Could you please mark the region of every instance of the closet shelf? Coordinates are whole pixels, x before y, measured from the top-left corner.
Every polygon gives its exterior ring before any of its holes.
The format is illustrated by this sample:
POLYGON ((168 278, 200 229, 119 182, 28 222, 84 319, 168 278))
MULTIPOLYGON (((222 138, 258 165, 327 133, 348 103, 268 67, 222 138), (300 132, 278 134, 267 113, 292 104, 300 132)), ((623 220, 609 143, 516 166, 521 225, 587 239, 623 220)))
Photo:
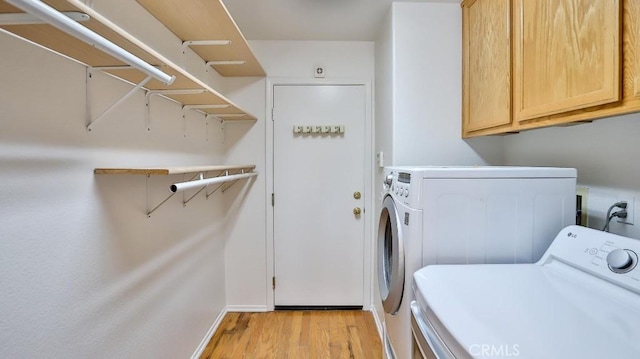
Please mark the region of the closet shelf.
POLYGON ((188 1, 174 0, 135 0, 162 23, 188 46, 223 76, 267 76, 248 45, 246 40, 221 0, 192 0, 188 1))
POLYGON ((219 190, 223 193, 240 180, 256 176, 259 174, 254 171, 256 165, 216 165, 212 166, 192 166, 170 167, 123 168, 98 168, 94 169, 94 174, 142 175, 146 175, 148 180, 151 175, 193 174, 189 180, 172 184, 169 188, 170 194, 153 208, 147 207, 146 215, 150 218, 153 213, 177 193, 192 189, 198 189, 189 198, 183 197, 183 206, 185 206, 200 193, 204 191, 206 199, 219 190), (205 174, 209 172, 216 172, 216 176, 205 178, 205 174), (214 184, 217 185, 212 191, 205 191, 209 186, 214 184))
MULTIPOLYGON (((199 111, 215 116, 219 115, 225 120, 256 120, 256 117, 248 113, 205 83, 183 69, 110 21, 79 0, 43 0, 46 4, 61 12, 80 12, 88 15, 90 19, 79 23, 151 65, 156 66, 165 73, 176 78, 171 85, 166 85, 155 79, 149 81, 143 86, 147 90, 155 91, 184 105, 229 105, 216 108, 203 108, 199 111), (199 90, 205 90, 200 93, 179 92, 174 90, 199 90)), ((80 62, 91 68, 99 68, 114 76, 135 84, 140 84, 145 80, 146 74, 118 60, 95 47, 88 44, 48 24, 26 24, 24 25, 0 25, 4 30, 80 62)), ((0 1, 0 14, 24 14, 21 10, 3 1, 0 1)))
POLYGON ((157 167, 135 168, 96 168, 94 171, 95 174, 114 174, 137 175, 170 175, 177 174, 200 173, 216 171, 252 171, 255 169, 255 165, 231 165, 227 166, 223 165, 214 165, 210 166, 193 166, 171 167, 157 167))

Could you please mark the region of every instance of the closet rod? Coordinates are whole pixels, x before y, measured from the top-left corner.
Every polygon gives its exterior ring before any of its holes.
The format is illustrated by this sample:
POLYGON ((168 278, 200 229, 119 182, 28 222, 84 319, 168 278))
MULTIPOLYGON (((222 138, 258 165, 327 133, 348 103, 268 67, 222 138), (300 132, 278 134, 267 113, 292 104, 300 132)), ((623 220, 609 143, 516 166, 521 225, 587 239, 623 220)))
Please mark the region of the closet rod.
POLYGON ((90 45, 99 49, 117 59, 138 69, 143 72, 167 85, 171 85, 175 79, 175 76, 171 76, 165 73, 108 40, 100 35, 77 23, 73 20, 51 7, 38 0, 4 0, 8 3, 30 14, 39 18, 64 32, 69 34, 90 45))
POLYGON ((211 184, 227 182, 255 176, 257 176, 258 172, 252 172, 240 174, 223 176, 197 180, 178 183, 174 184, 170 186, 170 191, 175 193, 176 192, 198 187, 205 186, 211 184))

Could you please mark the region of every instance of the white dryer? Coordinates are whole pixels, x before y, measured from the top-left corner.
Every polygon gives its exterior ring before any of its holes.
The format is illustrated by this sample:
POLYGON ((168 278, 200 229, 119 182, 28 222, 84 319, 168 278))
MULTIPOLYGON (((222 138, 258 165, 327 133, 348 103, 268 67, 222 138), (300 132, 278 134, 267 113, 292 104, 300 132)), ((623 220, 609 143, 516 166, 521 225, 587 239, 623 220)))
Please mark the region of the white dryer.
POLYGON ((412 304, 412 322, 416 340, 415 355, 419 358, 457 359, 476 358, 569 358, 591 359, 612 358, 640 358, 640 269, 637 265, 640 251, 640 241, 578 226, 570 226, 559 232, 543 258, 536 264, 448 265, 427 266, 414 274, 416 299, 412 304))
POLYGON ((532 263, 540 258, 556 233, 567 225, 575 223, 576 170, 564 168, 490 167, 386 167, 385 172, 383 206, 380 216, 377 244, 377 276, 384 312, 383 358, 410 359, 412 354, 410 303, 413 299, 411 283, 413 273, 428 264, 446 263, 450 264, 485 263, 532 263))

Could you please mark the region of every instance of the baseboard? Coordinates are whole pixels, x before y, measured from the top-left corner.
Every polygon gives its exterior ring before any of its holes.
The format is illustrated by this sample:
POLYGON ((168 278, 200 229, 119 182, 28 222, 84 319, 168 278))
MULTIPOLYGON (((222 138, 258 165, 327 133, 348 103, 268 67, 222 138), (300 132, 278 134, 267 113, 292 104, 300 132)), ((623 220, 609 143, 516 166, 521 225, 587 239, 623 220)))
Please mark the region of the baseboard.
POLYGON ((226 312, 266 312, 268 311, 267 306, 263 305, 232 305, 226 307, 226 312))
POLYGON ((202 354, 206 348, 207 345, 213 336, 216 330, 221 323, 224 317, 228 311, 226 307, 225 307, 218 316, 199 345, 194 353, 192 354, 191 359, 199 359, 202 354))
POLYGON ((378 314, 374 305, 373 304, 370 308, 371 313, 372 312, 378 331, 379 335, 381 340, 383 340, 383 321, 379 318, 377 314, 378 314))

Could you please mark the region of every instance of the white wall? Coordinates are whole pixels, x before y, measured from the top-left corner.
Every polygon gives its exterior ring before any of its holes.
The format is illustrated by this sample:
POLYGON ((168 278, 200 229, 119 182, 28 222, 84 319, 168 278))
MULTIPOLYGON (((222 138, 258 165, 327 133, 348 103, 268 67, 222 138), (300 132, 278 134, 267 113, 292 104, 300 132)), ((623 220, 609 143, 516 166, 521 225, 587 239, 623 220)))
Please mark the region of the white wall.
MULTIPOLYGON (((375 92, 375 133, 374 152, 383 154, 383 165, 390 165, 393 160, 393 121, 395 96, 393 96, 394 70, 394 60, 393 13, 391 9, 381 25, 376 41, 375 52, 375 77, 376 81, 375 92)), ((377 162, 374 168, 375 210, 374 235, 373 242, 377 242, 379 215, 381 208, 382 200, 380 191, 383 178, 383 170, 377 162)), ((377 251, 378 246, 374 245, 374 269, 373 273, 374 279, 373 303, 374 313, 379 327, 384 319, 384 314, 378 284, 377 268, 378 264, 377 251)), ((382 334, 382 328, 378 327, 379 333, 382 334)))
POLYGON ((239 183, 232 187, 227 198, 229 207, 237 210, 237 216, 227 223, 228 237, 225 249, 226 277, 226 298, 229 311, 266 311, 267 278, 266 273, 266 218, 265 207, 266 203, 265 134, 265 79, 242 78, 240 79, 229 79, 227 83, 228 94, 231 100, 244 104, 244 109, 259 117, 256 123, 246 122, 228 123, 224 124, 224 140, 226 148, 226 163, 254 163, 259 176, 248 186, 243 186, 239 183))
POLYGON ((393 94, 394 98, 393 133, 393 165, 469 165, 498 164, 502 162, 503 149, 501 140, 497 138, 465 140, 461 140, 461 9, 459 4, 445 3, 412 3, 394 2, 393 7, 394 70, 393 94))
MULTIPOLYGON (((389 15, 382 24, 376 42, 376 123, 376 152, 384 152, 385 165, 501 165, 504 159, 503 139, 495 137, 466 140, 461 140, 461 9, 459 3, 425 2, 394 2, 389 15)), ((378 168, 374 181, 376 190, 380 190, 383 172, 378 168)), ((376 297, 376 313, 380 319, 384 316, 382 308, 376 297)), ((376 213, 380 213, 381 190, 376 198, 376 213)))
MULTIPOLYGON (((144 94, 140 91, 96 125, 92 133, 85 130, 85 67, 3 33, 0 37, 0 160, 0 230, 0 283, 0 358, 38 357, 65 358, 107 357, 112 358, 184 358, 192 354, 225 307, 225 249, 228 234, 233 234, 244 196, 251 201, 256 184, 237 185, 224 194, 217 193, 207 200, 201 194, 183 208, 181 194, 176 195, 147 219, 146 210, 166 197, 169 183, 182 180, 184 176, 109 176, 92 174, 96 167, 209 164, 231 160, 245 163, 263 155, 261 151, 239 153, 244 140, 241 133, 224 139, 220 124, 211 120, 207 126, 202 116, 190 112, 184 132, 179 105, 159 98, 153 99, 151 132, 144 125, 144 94)), ((171 51, 179 41, 134 2, 95 1, 99 11, 158 48, 164 46, 170 57, 179 58, 180 54, 171 51)), ((98 75, 92 80, 95 96, 92 101, 96 113, 132 87, 107 76, 98 75)), ((204 73, 204 67, 190 56, 189 61, 200 74, 215 80, 217 75, 204 73)), ((254 136, 251 126, 241 125, 248 136, 254 136)))
MULTIPOLYGON (((640 153, 638 138, 640 134, 640 114, 630 114, 595 121, 591 123, 576 126, 539 129, 505 137, 505 147, 506 165, 545 165, 575 167, 578 171, 578 184, 589 188, 588 202, 589 226, 600 229, 604 226, 606 213, 609 206, 618 200, 633 198, 640 199, 640 168, 638 160, 640 153)), ((611 223, 611 232, 640 239, 640 218, 637 209, 635 211, 634 226, 619 224, 615 219, 611 223)))
POLYGON ((259 41, 250 41, 250 45, 259 60, 270 78, 280 78, 284 77, 295 78, 306 78, 313 79, 313 71, 315 66, 324 66, 326 78, 353 79, 373 79, 374 59, 373 55, 374 43, 368 42, 313 41, 273 41, 261 40, 259 41))

